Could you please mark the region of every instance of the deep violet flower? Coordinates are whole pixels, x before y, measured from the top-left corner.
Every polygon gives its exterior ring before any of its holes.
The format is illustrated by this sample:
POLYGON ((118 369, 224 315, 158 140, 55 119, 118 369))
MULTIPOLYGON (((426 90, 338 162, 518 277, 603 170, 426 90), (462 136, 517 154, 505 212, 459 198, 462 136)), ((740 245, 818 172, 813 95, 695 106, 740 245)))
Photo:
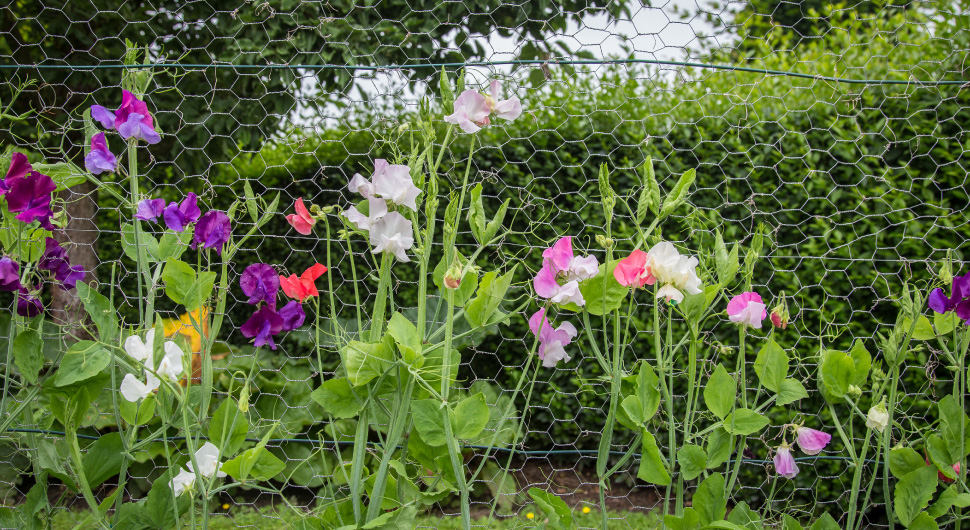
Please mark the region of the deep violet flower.
POLYGON ((198 221, 201 215, 201 212, 197 204, 197 197, 195 193, 190 192, 186 196, 180 203, 171 202, 164 210, 162 215, 166 225, 170 229, 176 232, 183 232, 187 225, 198 221))
POLYGON ((795 426, 796 438, 796 442, 799 448, 807 455, 816 455, 822 451, 829 443, 832 437, 830 434, 807 427, 795 426))
POLYGON ((268 344, 272 350, 276 350, 276 345, 272 337, 282 331, 284 324, 284 319, 278 313, 268 306, 263 306, 253 313, 253 314, 240 329, 244 337, 254 339, 254 347, 260 347, 268 344))
POLYGON ((31 170, 24 174, 16 174, 11 178, 4 180, 8 188, 6 195, 8 210, 12 213, 17 213, 16 218, 25 223, 30 223, 36 220, 46 229, 51 231, 55 229, 50 222, 53 212, 50 207, 53 193, 57 186, 50 177, 36 171, 31 170))
POLYGON ((104 132, 100 132, 92 137, 90 150, 85 159, 85 166, 88 171, 94 175, 107 172, 114 172, 117 168, 117 159, 109 150, 104 132))
POLYGON ((195 249, 197 245, 201 245, 205 248, 211 248, 215 249, 217 254, 221 255, 223 246, 229 241, 231 234, 231 221, 224 211, 212 210, 201 216, 195 227, 191 248, 195 249))
POLYGON ((16 178, 25 177, 28 173, 32 171, 32 167, 25 155, 16 151, 12 156, 11 163, 4 179, 0 183, 0 196, 5 195, 9 188, 10 181, 16 178))
POLYGON ((62 247, 58 241, 52 238, 46 238, 45 243, 45 250, 38 263, 38 268, 44 270, 50 271, 58 282, 60 282, 63 289, 68 290, 75 288, 77 282, 83 280, 85 272, 81 265, 71 266, 68 258, 67 251, 62 247))
POLYGON ((17 314, 23 317, 30 318, 35 317, 43 312, 43 306, 40 299, 34 294, 40 289, 40 285, 36 285, 29 291, 25 286, 21 286, 18 291, 17 302, 17 314))
POLYGON ((744 292, 731 299, 727 306, 727 311, 730 321, 743 325, 747 325, 760 330, 763 321, 767 316, 766 306, 763 302, 762 298, 756 292, 744 292))
POLYGON ((248 266, 243 272, 240 279, 240 287, 245 295, 249 298, 247 302, 256 306, 261 302, 265 302, 269 307, 275 310, 276 304, 277 294, 280 288, 280 278, 272 266, 264 263, 256 263, 248 266))
POLYGON ((151 144, 160 142, 160 137, 154 128, 153 119, 144 101, 138 99, 129 91, 123 89, 123 98, 121 107, 113 113, 101 105, 92 105, 91 110, 91 116, 105 128, 118 130, 122 137, 126 139, 133 137, 144 140, 151 144))
POLYGON ((944 314, 952 311, 956 311, 958 317, 970 324, 970 271, 962 276, 957 276, 953 278, 951 289, 951 296, 947 297, 942 288, 937 288, 930 292, 927 302, 929 307, 937 313, 944 314))
POLYGON ((161 216, 162 216, 165 208, 165 200, 160 198, 158 199, 145 199, 139 202, 137 208, 135 218, 143 221, 154 222, 161 216))
POLYGON ((298 328, 303 325, 306 315, 301 303, 294 301, 289 301, 284 307, 280 309, 278 313, 283 320, 283 324, 282 331, 290 331, 298 328))
POLYGON ((16 291, 20 289, 19 268, 19 264, 8 257, 3 257, 0 261, 0 291, 16 291))

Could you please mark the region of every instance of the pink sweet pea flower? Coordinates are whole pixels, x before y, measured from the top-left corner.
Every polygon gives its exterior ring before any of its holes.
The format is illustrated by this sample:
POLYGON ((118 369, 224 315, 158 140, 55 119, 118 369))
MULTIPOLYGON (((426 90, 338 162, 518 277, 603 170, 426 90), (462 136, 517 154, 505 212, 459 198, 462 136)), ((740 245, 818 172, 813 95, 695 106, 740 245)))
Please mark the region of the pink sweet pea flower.
POLYGON ((596 276, 599 270, 597 259, 593 256, 579 257, 574 256, 570 235, 558 240, 554 245, 543 252, 543 265, 533 282, 537 295, 558 304, 571 303, 582 306, 585 302, 579 290, 578 282, 596 276))
POLYGON ((783 443, 778 449, 773 459, 775 467, 777 473, 786 478, 791 479, 795 477, 799 471, 794 459, 790 452, 790 448, 787 444, 783 443))
POLYGON ((565 348, 578 333, 575 327, 570 322, 564 322, 557 328, 553 328, 545 314, 545 307, 536 312, 529 320, 530 329, 534 335, 538 335, 539 342, 538 355, 543 362, 543 367, 555 367, 561 359, 567 363, 571 357, 566 353, 565 348))
POLYGON ((767 316, 766 306, 763 302, 762 298, 757 293, 751 292, 745 292, 732 298, 728 304, 727 309, 730 321, 744 325, 748 325, 759 330, 762 326, 762 322, 767 316))
POLYGON ((302 198, 298 198, 295 202, 294 207, 297 213, 285 216, 288 222, 299 234, 308 235, 312 233, 313 227, 316 221, 310 214, 304 204, 302 198))
POLYGON ((469 89, 462 92, 454 102, 454 113, 444 117, 444 121, 457 125, 466 133, 473 133, 478 132, 481 128, 489 123, 490 108, 486 96, 474 90, 469 89))
POLYGON ((522 109, 520 99, 515 97, 505 100, 499 100, 499 96, 501 85, 500 80, 493 80, 490 85, 491 96, 488 100, 490 110, 495 113, 497 117, 507 120, 514 120, 522 114, 522 109))
POLYGON ((799 448, 807 455, 817 455, 830 443, 832 436, 828 433, 805 427, 795 426, 796 436, 796 442, 799 448))
POLYGON ((653 276, 648 261, 648 254, 638 249, 625 258, 619 260, 613 271, 614 277, 621 285, 629 287, 641 288, 645 285, 653 285, 656 281, 656 277, 653 276))

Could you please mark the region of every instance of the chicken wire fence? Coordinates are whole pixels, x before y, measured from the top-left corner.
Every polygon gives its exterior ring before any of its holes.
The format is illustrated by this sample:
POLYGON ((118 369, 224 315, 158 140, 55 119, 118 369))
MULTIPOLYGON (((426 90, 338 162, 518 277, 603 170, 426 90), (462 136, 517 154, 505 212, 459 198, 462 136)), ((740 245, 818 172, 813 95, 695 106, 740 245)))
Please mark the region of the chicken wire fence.
MULTIPOLYGON (((512 235, 485 260, 506 270, 519 263, 516 296, 525 296, 543 249, 560 235, 577 235, 578 245, 603 258, 594 236, 605 229, 595 174, 605 161, 619 195, 638 196, 637 168, 649 154, 666 189, 688 168, 698 168, 690 206, 662 226, 663 236, 702 256, 711 254, 715 230, 745 247, 761 232, 766 246, 752 283, 771 305, 786 295, 793 322, 776 336, 797 362, 797 378, 814 380, 816 353, 863 339, 878 360, 878 334, 893 326, 903 281, 922 285, 934 278, 948 252, 960 265, 967 236, 968 96, 970 36, 967 2, 847 3, 765 1, 698 4, 676 0, 657 6, 624 1, 426 2, 414 1, 118 2, 82 2, 6 2, 0 5, 0 100, 9 116, 32 112, 27 121, 5 122, 0 134, 5 154, 14 149, 79 162, 84 152, 82 114, 91 104, 115 101, 124 69, 155 74, 147 97, 163 135, 143 173, 152 196, 172 199, 194 190, 206 204, 224 208, 241 193, 244 180, 262 197, 279 196, 284 209, 300 196, 319 205, 349 205, 348 178, 404 145, 423 97, 435 102, 442 70, 476 88, 495 78, 523 101, 524 117, 480 132, 471 183, 484 183, 486 201, 511 200, 512 235), (124 66, 125 40, 148 48, 147 64, 124 66)), ((245 301, 233 280, 223 333, 214 352, 216 388, 223 391, 232 371, 254 369, 252 419, 260 435, 279 421, 271 450, 287 463, 285 497, 307 509, 325 500, 323 455, 346 451, 355 430, 345 419, 325 426, 307 396, 319 382, 306 330, 290 332, 275 351, 254 351, 237 330, 247 317, 245 301), (318 443, 320 430, 336 445, 318 443)), ((598 492, 594 461, 608 406, 609 384, 591 358, 582 330, 569 362, 540 372, 525 414, 527 433, 512 462, 518 494, 533 486, 548 488, 574 506, 595 505, 598 492)), ((738 500, 807 514, 842 513, 851 486, 843 454, 834 449, 799 462, 809 470, 793 482, 779 483, 771 471, 769 446, 777 444, 777 426, 750 446, 738 500)), ((119 202, 106 191, 84 182, 63 194, 72 258, 104 286, 114 273, 121 288, 133 285, 133 262, 123 255, 119 202)), ((458 386, 507 400, 529 348, 525 316, 462 351, 458 386)), ((325 258, 327 240, 293 233, 279 214, 229 266, 234 274, 260 260, 292 273, 325 258)), ((5 432, 0 478, 6 505, 17 504, 30 487, 28 452, 59 439, 51 416, 42 412, 5 432)), ((353 319, 355 286, 368 308, 377 292, 366 266, 369 247, 337 238, 335 224, 331 268, 339 318, 353 319), (351 253, 360 267, 354 280, 351 253)), ((932 347, 921 348, 900 374, 910 418, 929 420, 929 403, 949 378, 932 347)), ((617 514, 657 507, 664 491, 637 481, 635 459, 615 478, 607 500, 617 514)), ((131 466, 127 494, 139 499, 161 470, 157 453, 147 453, 131 466)), ((727 323, 706 334, 706 374, 737 348, 727 323)), ((93 439, 115 429, 108 389, 87 412, 85 435, 93 439)), ((775 413, 825 426, 832 422, 814 391, 797 409, 775 413)), ((51 290, 51 314, 67 326, 79 324, 71 294, 51 290)), ((278 495, 239 490, 222 498, 231 508, 279 503, 278 495)), ((397 273, 393 299, 406 313, 417 289, 415 277, 397 273)), ((614 232, 619 249, 635 236, 633 217, 618 210, 614 232)), ((473 510, 485 509, 497 493, 483 478, 474 487, 473 510)), ((444 174, 459 172, 467 156, 460 146, 451 151, 444 174)), ((136 312, 132 288, 114 294, 122 312, 136 312)), ((648 328, 633 337, 627 360, 651 342, 648 328)), ((887 525, 876 494, 867 524, 887 525)), ((526 499, 505 495, 504 513, 518 513, 526 499)), ((618 434, 613 450, 621 456, 632 437, 618 434)), ((458 506, 444 503, 433 514, 455 515, 458 506)), ((70 495, 64 487, 51 486, 51 498, 70 495)), ((161 306, 159 313, 177 322, 175 309, 161 306)), ((471 248, 470 234, 460 233, 460 246, 471 248)), ((491 457, 504 466, 508 451, 491 457)))

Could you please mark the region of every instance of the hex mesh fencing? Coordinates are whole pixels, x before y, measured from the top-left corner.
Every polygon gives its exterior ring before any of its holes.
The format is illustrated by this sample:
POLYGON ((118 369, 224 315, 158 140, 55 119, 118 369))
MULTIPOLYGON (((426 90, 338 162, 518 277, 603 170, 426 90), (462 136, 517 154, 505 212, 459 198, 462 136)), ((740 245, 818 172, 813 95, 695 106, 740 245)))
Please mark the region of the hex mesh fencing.
MULTIPOLYGON (((112 105, 118 98, 126 39, 147 48, 154 78, 146 98, 163 134, 142 174, 152 196, 172 200, 191 190, 210 206, 226 208, 249 182, 259 197, 274 197, 287 212, 296 197, 321 205, 350 206, 349 177, 404 149, 422 98, 429 98, 439 118, 438 74, 463 72, 466 87, 484 87, 495 77, 523 101, 524 117, 482 130, 471 181, 484 184, 486 205, 511 199, 510 232, 501 249, 483 257, 491 267, 520 265, 513 296, 524 301, 543 249, 565 234, 602 261, 604 252, 594 239, 606 229, 595 178, 601 162, 609 166, 615 191, 634 202, 642 187, 636 170, 649 155, 665 190, 689 167, 699 172, 690 205, 662 225, 662 235, 710 262, 715 231, 745 247, 757 231, 766 241, 752 284, 773 306, 785 294, 793 322, 775 335, 793 359, 812 396, 795 406, 774 409, 776 426, 797 417, 825 427, 833 423, 814 384, 817 353, 863 339, 878 361, 879 340, 894 325, 903 281, 928 286, 949 251, 960 271, 970 227, 967 220, 970 104, 970 3, 958 2, 844 3, 765 1, 697 4, 678 0, 650 6, 623 0, 496 2, 350 1, 39 2, 0 2, 0 101, 10 116, 33 111, 26 121, 1 122, 2 154, 16 150, 80 164, 85 150, 82 113, 92 104, 112 105)), ((287 463, 282 495, 235 489, 214 512, 242 527, 261 527, 238 514, 240 508, 290 504, 309 510, 327 501, 325 466, 348 454, 355 427, 345 419, 327 425, 307 396, 320 382, 306 329, 288 333, 277 350, 255 352, 238 330, 249 314, 245 299, 233 278, 225 325, 213 355, 217 392, 225 392, 232 372, 254 370, 252 421, 260 437, 279 421, 270 448, 287 463)), ((534 486, 548 489, 577 508, 597 505, 596 449, 608 409, 609 384, 589 352, 587 331, 580 330, 570 362, 540 372, 525 413, 527 433, 511 462, 517 485, 501 499, 500 517, 529 512, 525 491, 534 486)), ((769 461, 782 429, 774 426, 751 444, 735 501, 805 516, 842 515, 852 480, 841 449, 800 461, 804 472, 794 481, 778 482, 769 461)), ((294 233, 280 214, 260 231, 229 267, 237 275, 252 262, 272 263, 283 273, 298 273, 330 252, 338 319, 354 319, 354 288, 369 308, 377 292, 366 243, 339 239, 333 218, 333 240, 294 233)), ((115 301, 123 314, 137 315, 132 261, 124 256, 119 226, 125 216, 112 194, 84 182, 61 196, 70 221, 64 235, 73 256, 104 287, 117 275, 115 301)), ((509 396, 530 348, 526 316, 462 349, 458 387, 509 396)), ((29 452, 60 439, 53 419, 40 408, 34 418, 3 434, 0 481, 5 506, 20 503, 31 485, 29 452)), ((950 375, 929 343, 908 361, 900 377, 909 419, 932 421, 930 401, 945 393, 950 375)), ((607 498, 616 518, 657 508, 665 491, 636 480, 636 458, 615 477, 607 498)), ((706 332, 702 383, 718 362, 734 366, 737 332, 722 314, 721 324, 706 332)), ((131 467, 127 495, 141 499, 161 470, 157 453, 146 453, 131 467)), ((87 413, 85 434, 95 438, 116 429, 107 389, 87 413)), ((403 312, 415 309, 416 275, 396 268, 393 299, 403 312)), ((51 289, 51 315, 67 326, 78 326, 77 300, 51 289)), ((613 223, 617 249, 630 249, 636 232, 632 215, 620 208, 613 223)), ((443 164, 451 186, 457 186, 467 157, 467 142, 456 144, 443 164)), ((487 479, 474 484, 473 512, 484 515, 497 493, 487 479)), ((653 342, 649 326, 641 325, 627 352, 629 365, 653 342)), ((67 488, 52 485, 49 497, 65 502, 64 521, 79 522, 67 488)), ((877 494, 866 525, 889 526, 877 494)), ((633 435, 617 433, 613 449, 618 457, 628 450, 633 435)), ((432 519, 457 515, 457 502, 432 509, 432 519)), ((470 232, 460 232, 460 248, 473 249, 470 232)), ((494 454, 495 469, 506 464, 507 449, 494 454)), ((331 377, 340 359, 335 354, 324 362, 331 377)), ((174 307, 160 306, 159 314, 178 320, 174 307)), ((646 323, 651 303, 639 300, 646 323)))

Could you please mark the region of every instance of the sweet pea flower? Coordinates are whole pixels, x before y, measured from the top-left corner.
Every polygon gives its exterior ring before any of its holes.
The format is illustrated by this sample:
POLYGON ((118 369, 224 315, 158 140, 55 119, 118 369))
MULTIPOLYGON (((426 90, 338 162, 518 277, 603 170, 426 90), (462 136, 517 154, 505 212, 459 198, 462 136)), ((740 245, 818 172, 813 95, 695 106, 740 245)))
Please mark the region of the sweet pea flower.
POLYGON ((17 314, 27 318, 32 318, 37 316, 43 312, 43 305, 41 301, 36 295, 40 288, 40 285, 35 285, 31 290, 25 286, 21 285, 18 290, 17 301, 17 314))
POLYGON ((384 199, 375 197, 367 198, 368 204, 368 214, 364 215, 353 205, 343 212, 344 217, 359 229, 365 231, 369 231, 371 227, 388 213, 387 205, 384 199))
POLYGON ((95 175, 107 172, 112 173, 116 171, 118 162, 115 156, 109 150, 104 132, 100 132, 93 136, 91 140, 90 152, 85 157, 85 167, 91 174, 95 175))
POLYGON ((146 333, 144 341, 137 335, 133 334, 126 338, 124 344, 124 348, 127 354, 134 359, 139 362, 145 363, 152 356, 155 330, 151 329, 146 333))
POLYGON ((663 241, 652 247, 648 253, 649 257, 648 262, 651 272, 662 285, 657 294, 658 298, 664 297, 668 302, 680 303, 684 300, 684 290, 689 294, 700 294, 700 280, 696 273, 697 258, 681 255, 671 243, 663 241))
POLYGON ((930 308, 937 313, 942 314, 948 313, 952 311, 956 311, 958 317, 970 324, 970 271, 962 276, 953 277, 951 289, 951 296, 947 297, 942 288, 937 288, 930 292, 928 296, 927 303, 930 308))
POLYGON ((158 199, 144 199, 138 203, 135 218, 143 221, 154 222, 161 216, 163 215, 165 208, 165 200, 160 198, 158 199))
POLYGON ((761 329, 763 320, 767 315, 766 305, 763 302, 762 298, 756 292, 744 292, 741 294, 733 297, 727 305, 727 310, 730 321, 744 325, 750 326, 756 329, 761 329))
POLYGON ((61 246, 57 240, 48 237, 45 241, 45 250, 38 263, 38 268, 52 272, 56 280, 61 283, 61 288, 65 290, 75 289, 77 282, 83 280, 85 273, 82 265, 71 266, 67 255, 67 251, 61 246))
POLYGON ((565 348, 578 333, 575 327, 570 322, 564 322, 557 328, 553 328, 545 313, 545 307, 533 314, 529 321, 529 325, 533 335, 537 335, 539 341, 538 356, 543 362, 543 367, 556 367, 560 360, 567 362, 572 358, 566 353, 565 348))
POLYGON ((206 478, 210 478, 214 475, 218 478, 223 478, 227 476, 226 473, 221 470, 222 466, 219 461, 220 453, 218 447, 207 441, 203 446, 198 449, 195 454, 195 458, 201 475, 206 478))
POLYGON ((15 291, 19 290, 21 286, 19 274, 19 264, 8 257, 4 256, 0 261, 0 291, 15 291))
POLYGON ((308 235, 312 233, 313 227, 316 221, 310 214, 305 206, 302 198, 298 198, 293 205, 297 213, 285 216, 288 222, 299 234, 308 235))
POLYGON ((120 386, 120 392, 126 401, 133 403, 137 402, 146 398, 160 386, 160 381, 150 373, 146 371, 146 382, 142 383, 132 374, 126 374, 120 386))
POLYGON ((370 242, 374 247, 372 251, 375 254, 382 252, 392 253, 402 262, 411 261, 405 252, 413 246, 414 241, 412 222, 397 212, 390 212, 371 226, 370 233, 370 242))
POLYGON ((298 328, 303 325, 306 316, 302 304, 296 301, 289 301, 284 307, 279 310, 278 314, 283 320, 281 331, 290 331, 298 328))
POLYGON ((298 278, 294 273, 288 277, 283 276, 279 276, 279 282, 285 295, 302 303, 309 297, 320 296, 315 283, 316 279, 328 271, 327 267, 321 264, 317 263, 305 270, 303 274, 298 278))
POLYGON ((242 273, 239 284, 241 289, 248 298, 248 304, 257 305, 261 302, 265 302, 270 308, 275 309, 276 305, 277 294, 280 288, 280 278, 272 266, 264 263, 256 263, 248 266, 242 273))
POLYGON ((800 426, 795 426, 796 438, 796 442, 799 448, 807 455, 817 455, 830 443, 832 436, 827 433, 813 429, 800 426))
POLYGON ((656 281, 656 277, 653 276, 648 263, 648 254, 638 249, 633 251, 630 255, 618 261, 613 271, 614 277, 621 285, 629 287, 641 288, 645 285, 653 285, 656 281))
POLYGON ((201 211, 197 204, 197 197, 195 193, 190 192, 186 196, 180 203, 171 202, 164 210, 162 215, 166 225, 169 229, 179 233, 183 232, 187 225, 198 221, 201 215, 201 211))
POLYGON ((490 97, 486 99, 490 109, 498 117, 509 121, 514 120, 522 114, 522 108, 521 103, 518 97, 514 97, 504 100, 499 100, 499 96, 501 88, 501 83, 498 79, 490 82, 490 97))
POLYGON ((599 272, 598 263, 595 257, 575 257, 572 247, 571 236, 566 236, 558 240, 554 245, 543 252, 543 267, 534 279, 533 284, 537 295, 558 304, 571 303, 581 306, 586 303, 579 290, 578 282, 595 276, 599 272))
POLYGON ((29 173, 33 171, 32 167, 27 158, 23 153, 15 152, 12 156, 10 165, 4 179, 0 183, 0 196, 4 195, 8 191, 10 182, 14 179, 24 177, 29 173))
POLYGON ((405 206, 413 211, 417 211, 416 198, 421 191, 414 185, 409 166, 393 164, 389 165, 384 160, 378 159, 375 163, 375 172, 373 176, 373 184, 376 195, 396 205, 405 206), (382 169, 377 171, 378 163, 382 163, 382 169))
POLYGON ((160 137, 154 128, 153 119, 144 101, 138 99, 129 91, 123 89, 123 98, 121 107, 113 113, 101 105, 91 105, 91 116, 105 128, 118 130, 122 137, 126 139, 133 137, 154 144, 160 142, 160 137))
POLYGON ((204 248, 211 248, 215 249, 217 254, 221 255, 223 246, 228 242, 231 236, 231 221, 224 211, 212 210, 203 214, 196 224, 191 247, 194 250, 199 244, 204 248))
POLYGON ((774 465, 777 473, 785 478, 792 479, 798 474, 799 470, 791 453, 790 448, 785 442, 777 448, 775 456, 773 458, 774 465))
POLYGON ((52 231, 56 228, 49 222, 54 213, 50 207, 53 193, 57 186, 50 177, 36 171, 31 170, 24 174, 16 174, 11 178, 5 180, 7 188, 6 196, 8 210, 12 213, 18 213, 16 219, 28 224, 37 219, 43 228, 52 231))
MULTIPOLYGON (((355 174, 352 178, 348 185, 349 190, 353 193, 358 193, 367 200, 375 196, 376 188, 368 179, 359 174, 355 174)), ((385 159, 377 159, 375 162, 375 174, 388 165, 385 159)))
POLYGON ((284 319, 278 313, 268 306, 262 306, 254 312, 252 316, 244 323, 240 330, 244 337, 254 340, 254 346, 259 347, 268 344, 274 351, 276 347, 273 337, 282 331, 284 324, 284 319))
POLYGON ((181 495, 184 492, 192 489, 196 480, 196 475, 186 469, 180 469, 180 473, 170 480, 170 484, 176 497, 181 495))
POLYGON ((882 433, 889 424, 889 415, 885 403, 885 398, 881 402, 871 407, 867 415, 866 426, 879 432, 882 433))
POLYGON ((502 82, 494 79, 490 84, 490 95, 486 96, 472 89, 463 91, 454 102, 454 113, 444 117, 444 121, 457 125, 466 133, 474 133, 490 123, 489 115, 494 112, 497 117, 507 120, 513 120, 521 116, 522 110, 519 98, 515 97, 504 100, 498 100, 502 82))
POLYGON ((163 347, 164 351, 164 355, 158 367, 155 371, 160 376, 165 377, 171 381, 176 382, 178 381, 183 371, 183 360, 185 355, 182 349, 174 342, 170 341, 166 341, 163 347))

